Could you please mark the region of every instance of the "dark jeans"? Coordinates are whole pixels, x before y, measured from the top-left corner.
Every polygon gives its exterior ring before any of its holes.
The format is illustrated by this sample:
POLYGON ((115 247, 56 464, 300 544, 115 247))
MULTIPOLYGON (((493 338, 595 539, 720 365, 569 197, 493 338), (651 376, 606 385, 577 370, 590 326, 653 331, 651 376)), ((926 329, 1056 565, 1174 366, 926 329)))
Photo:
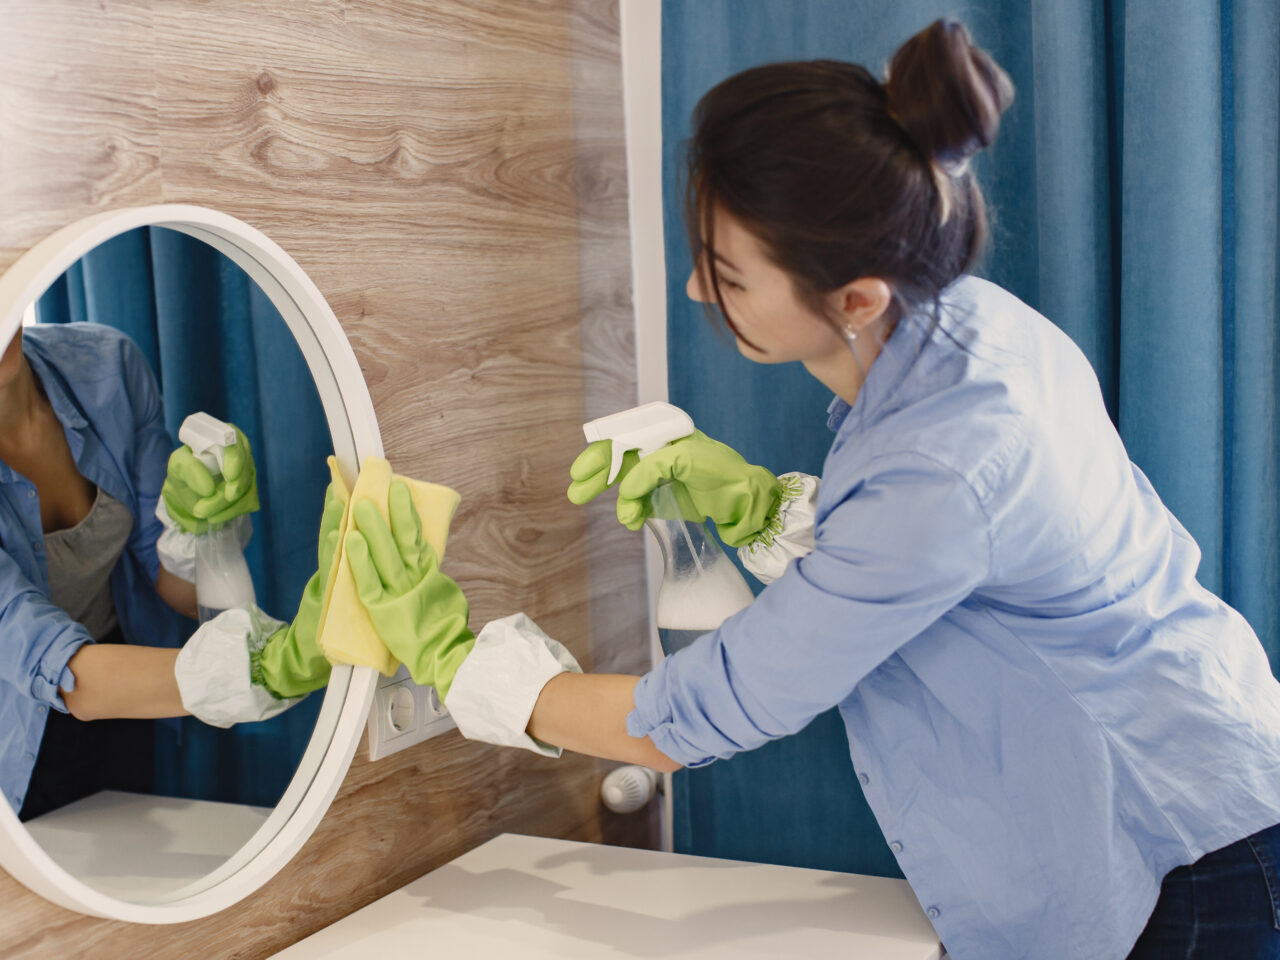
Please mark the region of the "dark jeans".
POLYGON ((1157 904, 1128 960, 1280 960, 1280 824, 1212 852, 1190 865, 1177 868, 1165 876, 1157 904))

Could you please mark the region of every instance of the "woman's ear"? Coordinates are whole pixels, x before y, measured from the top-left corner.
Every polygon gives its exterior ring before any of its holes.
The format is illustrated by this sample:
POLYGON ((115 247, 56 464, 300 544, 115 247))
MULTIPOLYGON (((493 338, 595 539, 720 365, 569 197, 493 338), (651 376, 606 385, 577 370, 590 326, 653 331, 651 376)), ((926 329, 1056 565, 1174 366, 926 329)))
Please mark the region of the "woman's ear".
POLYGON ((830 294, 831 304, 845 332, 856 336, 888 313, 893 302, 892 289, 885 280, 875 277, 864 277, 851 281, 830 294))

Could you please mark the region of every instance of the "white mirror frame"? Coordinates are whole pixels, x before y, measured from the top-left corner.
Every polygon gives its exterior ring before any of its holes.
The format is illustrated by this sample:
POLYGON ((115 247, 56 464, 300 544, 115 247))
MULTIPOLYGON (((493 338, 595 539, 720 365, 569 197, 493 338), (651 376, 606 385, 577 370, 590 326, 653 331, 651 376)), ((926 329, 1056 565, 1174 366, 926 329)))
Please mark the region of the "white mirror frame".
MULTIPOLYGON (((199 206, 164 204, 115 210, 93 215, 57 231, 24 254, 0 278, 0 344, 7 345, 21 326, 23 311, 84 255, 106 241, 140 226, 156 226, 178 231, 210 244, 240 266, 261 288, 283 317, 304 355, 322 402, 342 474, 352 484, 364 458, 384 454, 371 398, 352 349, 335 316, 316 286, 286 252, 255 228, 228 215, 199 206)), ((180 923, 208 916, 235 904, 263 886, 297 853, 323 817, 344 777, 363 734, 378 675, 372 668, 335 667, 309 745, 280 803, 244 847, 213 873, 156 902, 139 903, 113 898, 68 874, 35 842, 8 803, 0 802, 0 866, 32 891, 57 904, 80 913, 139 923, 180 923)))

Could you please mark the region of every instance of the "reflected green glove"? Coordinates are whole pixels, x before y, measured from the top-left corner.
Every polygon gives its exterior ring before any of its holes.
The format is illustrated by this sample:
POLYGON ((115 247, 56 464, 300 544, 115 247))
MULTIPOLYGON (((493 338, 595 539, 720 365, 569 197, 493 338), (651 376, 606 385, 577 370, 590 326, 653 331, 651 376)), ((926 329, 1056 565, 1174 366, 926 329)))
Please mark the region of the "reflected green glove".
POLYGON ((751 543, 766 527, 778 508, 782 493, 782 483, 767 469, 747 463, 735 450, 696 431, 691 435, 672 442, 638 461, 619 485, 617 513, 620 522, 635 531, 654 513, 648 497, 660 484, 672 482, 678 503, 686 518, 711 518, 720 536, 731 548, 751 543))
POLYGON ((407 484, 397 479, 390 484, 388 496, 389 529, 372 500, 358 500, 353 509, 355 528, 346 537, 347 557, 358 594, 378 634, 391 653, 404 664, 417 684, 433 686, 444 701, 457 671, 474 646, 474 634, 467 628, 468 604, 457 583, 440 571, 438 556, 426 539, 407 484))
POLYGON ((306 585, 293 623, 275 632, 259 652, 251 654, 251 678, 281 699, 300 696, 327 685, 332 667, 318 646, 317 631, 329 574, 338 542, 341 522, 346 505, 330 483, 326 493, 317 547, 318 569, 306 585))
POLYGON ((233 425, 237 442, 224 448, 222 474, 217 480, 185 443, 170 455, 166 477, 161 492, 169 516, 188 533, 204 534, 211 525, 222 525, 238 516, 259 510, 256 473, 249 443, 242 431, 233 425))

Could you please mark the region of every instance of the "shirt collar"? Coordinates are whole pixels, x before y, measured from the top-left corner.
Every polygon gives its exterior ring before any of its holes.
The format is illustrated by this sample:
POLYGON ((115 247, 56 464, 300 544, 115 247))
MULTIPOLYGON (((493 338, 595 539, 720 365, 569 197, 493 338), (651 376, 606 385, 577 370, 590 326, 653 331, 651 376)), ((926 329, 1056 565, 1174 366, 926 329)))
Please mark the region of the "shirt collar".
POLYGON ((44 358, 36 350, 28 349, 28 341, 24 338, 23 346, 24 354, 46 395, 54 411, 55 415, 65 429, 77 429, 87 427, 88 423, 79 408, 58 371, 44 358))
POLYGON ((861 422, 881 410, 894 393, 918 358, 928 338, 933 318, 921 313, 913 313, 897 323, 872 365, 852 406, 837 396, 828 407, 828 428, 838 433, 851 414, 857 414, 852 422, 861 422))
MULTIPOLYGON (((59 373, 36 349, 32 349, 28 338, 24 338, 23 345, 24 356, 32 368, 33 375, 37 377, 55 413, 65 432, 74 429, 82 429, 88 426, 87 421, 76 404, 59 373)), ((0 482, 7 483, 13 482, 19 475, 7 464, 0 460, 0 482)))

